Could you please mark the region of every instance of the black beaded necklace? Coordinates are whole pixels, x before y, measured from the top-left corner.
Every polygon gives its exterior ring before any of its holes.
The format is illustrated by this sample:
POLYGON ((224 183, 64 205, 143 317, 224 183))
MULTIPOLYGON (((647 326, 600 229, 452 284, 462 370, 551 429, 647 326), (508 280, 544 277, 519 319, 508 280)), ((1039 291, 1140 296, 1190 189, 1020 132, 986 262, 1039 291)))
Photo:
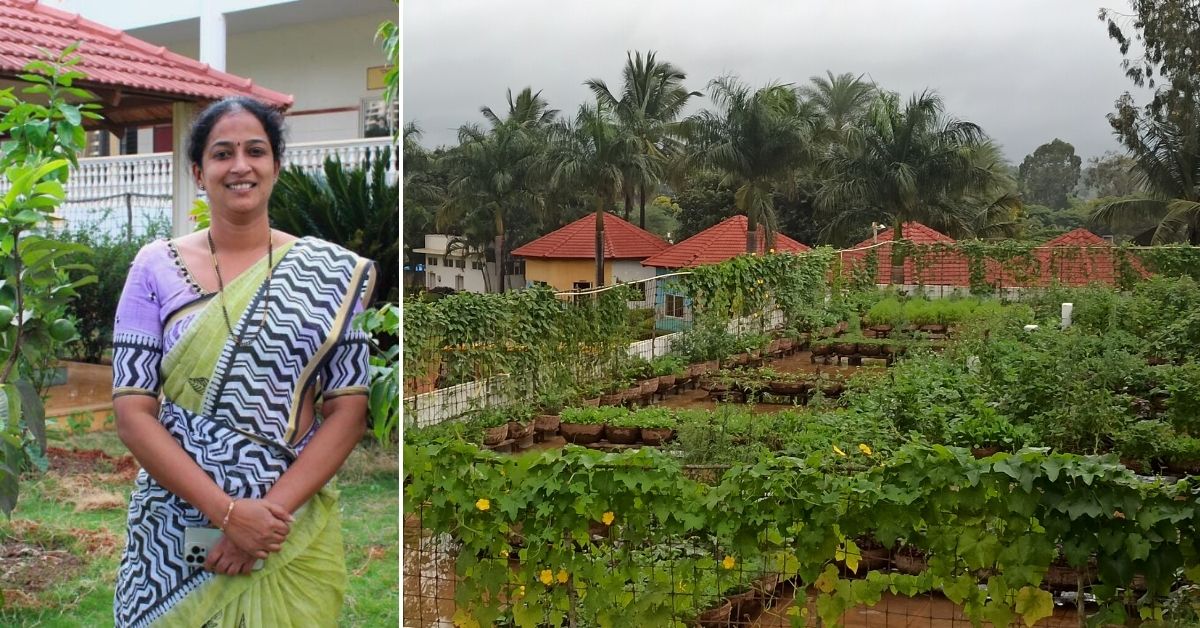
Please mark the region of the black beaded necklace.
POLYGON ((269 305, 271 281, 271 273, 273 265, 273 232, 269 232, 268 243, 268 260, 267 273, 263 303, 263 311, 260 326, 251 337, 243 341, 240 336, 234 336, 233 329, 226 305, 223 279, 220 271, 213 239, 210 230, 206 234, 214 270, 217 277, 222 311, 228 332, 234 339, 236 345, 240 347, 253 341, 256 336, 266 325, 269 309, 269 305))

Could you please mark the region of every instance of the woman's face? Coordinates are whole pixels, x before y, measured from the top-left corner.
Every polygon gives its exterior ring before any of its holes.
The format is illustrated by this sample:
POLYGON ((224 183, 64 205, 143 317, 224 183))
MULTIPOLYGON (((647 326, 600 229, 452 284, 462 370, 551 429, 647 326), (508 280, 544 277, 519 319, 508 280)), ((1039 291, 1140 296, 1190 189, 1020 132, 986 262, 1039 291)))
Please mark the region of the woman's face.
POLYGON ((274 183, 279 171, 279 165, 275 160, 269 140, 263 126, 252 113, 236 108, 227 113, 216 122, 206 142, 200 167, 192 166, 198 184, 206 189, 210 206, 214 214, 222 212, 243 213, 266 212, 274 183))

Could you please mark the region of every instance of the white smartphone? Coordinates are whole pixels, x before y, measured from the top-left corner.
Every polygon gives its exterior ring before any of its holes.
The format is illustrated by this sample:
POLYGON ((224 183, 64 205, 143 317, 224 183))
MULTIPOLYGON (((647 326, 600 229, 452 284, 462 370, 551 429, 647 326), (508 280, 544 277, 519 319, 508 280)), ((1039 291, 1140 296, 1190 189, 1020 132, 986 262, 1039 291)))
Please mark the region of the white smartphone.
MULTIPOLYGON (((222 537, 222 532, 216 528, 196 527, 186 527, 184 539, 184 559, 187 564, 195 568, 201 568, 207 559, 207 555, 222 537)), ((257 559, 251 570, 259 570, 263 568, 264 563, 263 559, 257 559)))

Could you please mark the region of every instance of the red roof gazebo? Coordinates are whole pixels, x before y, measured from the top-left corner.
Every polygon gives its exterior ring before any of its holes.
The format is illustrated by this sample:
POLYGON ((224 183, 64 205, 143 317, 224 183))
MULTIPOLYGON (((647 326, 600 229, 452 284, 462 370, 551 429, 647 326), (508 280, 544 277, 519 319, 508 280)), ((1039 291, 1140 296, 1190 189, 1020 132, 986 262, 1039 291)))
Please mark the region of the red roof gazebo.
POLYGON ((118 131, 126 127, 171 123, 173 128, 173 220, 177 233, 186 223, 187 213, 196 195, 187 165, 184 145, 187 128, 199 107, 227 96, 236 95, 250 96, 281 110, 289 109, 294 100, 292 96, 255 85, 253 81, 213 69, 205 64, 135 38, 123 32, 31 0, 0 0, 0 83, 0 87, 15 85, 27 62, 45 58, 44 50, 56 53, 77 42, 80 61, 74 68, 88 75, 86 79, 75 82, 74 86, 86 89, 98 96, 103 120, 88 123, 88 127, 118 131))

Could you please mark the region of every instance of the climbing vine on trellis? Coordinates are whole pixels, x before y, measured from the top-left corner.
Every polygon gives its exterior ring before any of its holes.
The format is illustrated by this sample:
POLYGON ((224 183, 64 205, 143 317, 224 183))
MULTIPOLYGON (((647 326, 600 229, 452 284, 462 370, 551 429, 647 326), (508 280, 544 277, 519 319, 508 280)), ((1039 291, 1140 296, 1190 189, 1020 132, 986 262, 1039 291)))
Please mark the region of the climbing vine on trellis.
POLYGON ((819 307, 828 293, 828 280, 836 253, 826 246, 803 254, 742 255, 718 264, 698 267, 682 281, 684 290, 693 301, 696 320, 707 319, 722 321, 760 313, 776 306, 783 312, 786 322, 791 323, 803 317, 806 311, 819 307))

